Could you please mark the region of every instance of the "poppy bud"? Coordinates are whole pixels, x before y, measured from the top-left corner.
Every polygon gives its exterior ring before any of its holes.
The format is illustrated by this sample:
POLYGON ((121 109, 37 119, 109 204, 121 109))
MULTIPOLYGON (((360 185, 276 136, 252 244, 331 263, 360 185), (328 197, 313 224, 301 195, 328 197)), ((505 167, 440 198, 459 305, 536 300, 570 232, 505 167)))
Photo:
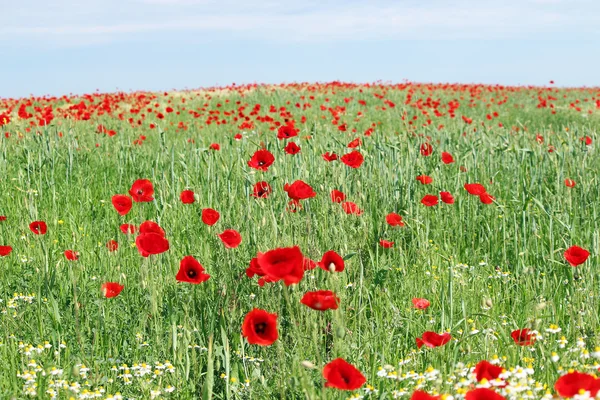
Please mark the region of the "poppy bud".
POLYGON ((489 298, 485 298, 483 304, 483 308, 487 309, 491 309, 493 305, 493 303, 491 299, 489 298))
POLYGON ((306 361, 302 361, 301 364, 304 368, 311 369, 315 369, 316 367, 312 362, 305 360, 306 361))

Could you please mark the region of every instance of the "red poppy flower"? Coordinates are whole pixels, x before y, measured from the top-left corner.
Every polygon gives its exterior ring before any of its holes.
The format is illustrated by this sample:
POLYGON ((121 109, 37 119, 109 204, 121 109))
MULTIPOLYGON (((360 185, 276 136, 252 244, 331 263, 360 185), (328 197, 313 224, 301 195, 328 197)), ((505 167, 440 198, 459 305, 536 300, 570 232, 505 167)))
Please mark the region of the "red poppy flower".
POLYGON ((325 290, 319 290, 305 293, 300 302, 312 309, 322 311, 333 309, 333 310, 337 309, 340 302, 340 300, 333 291, 325 290))
POLYGON ((254 169, 261 171, 267 171, 270 166, 274 163, 275 159, 272 153, 265 149, 261 149, 256 151, 248 162, 248 166, 254 169))
POLYGON ((65 251, 64 252, 65 258, 70 261, 74 261, 78 260, 79 253, 75 251, 71 250, 67 250, 65 251))
POLYGON ((383 239, 380 239, 379 243, 381 247, 386 248, 392 248, 394 246, 394 242, 383 239))
POLYGON ((0 246, 0 256, 4 257, 5 256, 9 255, 12 251, 14 249, 10 246, 0 246))
POLYGON ((567 261, 571 266, 576 267, 582 264, 586 261, 590 254, 588 251, 578 246, 572 246, 564 252, 564 256, 567 261))
POLYGON ((400 214, 395 213, 391 212, 393 213, 389 213, 386 217, 386 222, 391 226, 400 226, 400 227, 404 226, 404 222, 402 220, 402 216, 398 215, 400 214))
POLYGON ((351 202, 342 202, 341 204, 343 211, 347 214, 352 214, 360 216, 363 212, 355 203, 351 202))
POLYGON ((475 375, 478 382, 484 379, 488 380, 488 381, 492 380, 497 379, 504 369, 501 367, 492 364, 485 360, 481 360, 476 366, 474 370, 475 375))
POLYGON ((206 208, 202 210, 202 214, 201 216, 203 223, 209 226, 213 225, 219 220, 220 216, 219 212, 213 209, 209 208, 206 208))
POLYGON ((596 379, 588 385, 586 389, 587 392, 590 392, 590 396, 593 398, 597 397, 598 393, 600 390, 600 379, 596 379))
POLYGON ((298 131, 294 126, 290 124, 285 124, 287 125, 283 125, 278 128, 277 138, 281 140, 286 139, 297 136, 298 132, 298 131))
POLYGON ((366 381, 366 379, 362 373, 356 368, 341 358, 337 358, 324 366, 322 373, 324 378, 326 381, 325 386, 342 390, 354 390, 358 389, 364 385, 366 381))
POLYGON ((191 204, 195 202, 194 192, 190 190, 183 190, 180 195, 180 199, 183 204, 191 204))
POLYGON ((466 393, 465 400, 506 400, 505 397, 499 394, 492 389, 484 388, 478 388, 470 391, 466 393))
POLYGON ((8 124, 10 122, 10 118, 8 114, 9 113, 3 113, 1 114, 0 115, 0 127, 1 127, 8 124))
POLYGON ((249 266, 246 270, 246 273, 247 277, 252 278, 256 275, 260 276, 264 276, 265 274, 262 270, 258 262, 258 259, 259 258, 255 257, 251 259, 249 266))
POLYGON ((241 237, 240 233, 233 229, 229 229, 224 231, 218 235, 221 240, 226 248, 232 249, 238 247, 242 241, 242 237, 241 237))
POLYGON ((425 175, 421 175, 416 177, 416 180, 425 185, 429 184, 433 182, 433 179, 429 176, 425 175))
POLYGON ((245 316, 242 326, 242 333, 249 343, 264 346, 268 346, 274 343, 278 339, 277 320, 277 314, 268 312, 264 310, 255 308, 245 316))
POLYGON ((447 204, 453 204, 455 200, 454 199, 454 198, 450 192, 440 192, 440 197, 442 201, 443 202, 447 204))
POLYGON ((586 136, 581 138, 580 137, 580 141, 584 142, 586 145, 590 146, 592 143, 592 138, 590 136, 586 136))
POLYGON ((303 263, 304 269, 305 271, 314 269, 317 267, 318 263, 311 259, 306 257, 304 257, 304 261, 303 263))
POLYGON ((284 189, 287 193, 289 198, 296 200, 301 200, 315 197, 316 194, 311 186, 301 180, 297 180, 291 184, 285 184, 284 189))
POLYGON ((242 139, 242 136, 239 132, 238 134, 234 135, 234 139, 237 141, 238 141, 242 139))
POLYGON ((8 220, 7 219, 7 217, 3 215, 0 215, 0 222, 8 220))
POLYGON ((355 150, 351 152, 342 156, 340 159, 344 164, 350 167, 355 169, 360 167, 364 161, 364 158, 362 154, 358 151, 355 150))
POLYGON ((429 207, 437 205, 439 200, 438 201, 438 197, 434 195, 426 195, 422 198, 421 203, 424 205, 429 207))
POLYGON ((137 236, 136 241, 136 245, 139 252, 143 257, 148 257, 149 255, 160 254, 169 250, 169 243, 167 239, 162 235, 154 232, 148 233, 141 233, 137 236))
POLYGON ((272 193, 272 189, 270 185, 270 184, 264 181, 260 181, 255 184, 253 188, 253 192, 251 195, 252 197, 261 198, 266 198, 272 193))
POLYGON ((422 156, 429 156, 432 154, 433 150, 433 148, 431 144, 427 143, 423 143, 420 147, 420 152, 422 156))
POLYGON ((294 155, 300 152, 301 150, 301 148, 294 142, 290 142, 285 146, 284 150, 287 154, 292 155, 294 155))
POLYGON ((420 348, 424 345, 431 348, 439 347, 444 345, 449 342, 452 338, 450 333, 437 334, 436 332, 427 331, 423 333, 422 338, 417 338, 416 340, 418 348, 420 348))
POLYGON ((529 346, 534 344, 535 340, 535 334, 531 333, 529 329, 525 328, 526 329, 516 330, 511 332, 511 336, 515 343, 520 346, 529 346))
POLYGON ((442 152, 442 154, 441 159, 444 164, 449 164, 454 163, 455 160, 451 154, 447 152, 442 152))
POLYGON ((330 162, 338 160, 338 155, 332 152, 327 152, 322 155, 322 156, 324 160, 330 162))
POLYGON ((319 267, 326 271, 333 272, 341 272, 345 269, 345 264, 343 259, 336 251, 331 250, 324 253, 320 262, 318 263, 319 267))
POLYGON ((464 183, 464 187, 467 192, 472 195, 479 196, 487 192, 484 186, 478 183, 468 184, 469 183, 465 184, 464 183))
POLYGON ((180 282, 185 282, 194 284, 198 284, 203 282, 209 279, 210 275, 206 274, 204 269, 200 263, 191 255, 183 258, 180 262, 180 268, 176 276, 176 280, 180 282))
POLYGON ((106 245, 107 249, 111 252, 117 251, 119 246, 117 242, 114 240, 110 240, 106 245))
POLYGON ((121 225, 120 226, 120 230, 125 234, 135 234, 135 233, 137 229, 135 225, 129 224, 123 224, 121 225))
POLYGON ((574 180, 570 179, 565 179, 565 185, 570 188, 575 187, 576 183, 574 180))
POLYGON ((111 201, 112 199, 112 205, 121 216, 128 214, 132 207, 132 200, 130 196, 124 195, 113 195, 111 201))
POLYGON ((45 222, 43 221, 35 221, 31 223, 30 223, 29 227, 32 232, 37 235, 42 235, 46 234, 47 230, 47 226, 45 222))
POLYGON ((544 140, 544 137, 542 135, 538 134, 537 133, 536 138, 537 143, 542 144, 543 144, 544 140))
POLYGON ((356 148, 362 145, 362 140, 359 138, 357 138, 353 140, 346 146, 349 148, 356 148))
POLYGON ((561 397, 570 398, 580 394, 581 390, 589 392, 591 397, 595 397, 599 389, 600 379, 596 379, 594 376, 584 373, 575 371, 566 374, 558 378, 554 386, 555 390, 561 397))
POLYGON ((420 310, 424 310, 426 309, 430 306, 430 302, 427 299, 423 298, 413 298, 412 301, 413 307, 420 310))
POLYGON ((120 283, 112 282, 108 282, 101 285, 101 291, 104 297, 109 298, 113 298, 119 295, 123 289, 124 287, 125 286, 118 284, 120 283))
POLYGON ((218 151, 220 150, 220 145, 217 143, 213 143, 208 147, 213 150, 218 151))
POLYGON ((492 204, 495 199, 495 197, 487 193, 484 193, 479 196, 481 203, 486 204, 492 204))
POLYGON ((268 278, 270 282, 275 282, 283 279, 286 286, 295 284, 301 281, 304 275, 304 257, 298 246, 274 249, 263 253, 258 253, 257 258, 257 262, 262 272, 268 278))
POLYGON ((165 231, 156 223, 152 221, 145 221, 140 225, 139 230, 140 234, 147 233, 154 233, 158 234, 163 237, 165 237, 165 231))
POLYGON ((135 202, 150 202, 154 200, 153 196, 154 192, 153 184, 149 180, 145 179, 137 179, 133 184, 129 192, 129 193, 135 202))
POLYGON ((332 202, 336 203, 340 203, 344 201, 346 198, 345 194, 343 192, 336 190, 332 190, 331 194, 331 198, 332 202))
POLYGON ((434 396, 429 394, 423 391, 417 390, 412 394, 410 400, 440 400, 442 396, 434 396))

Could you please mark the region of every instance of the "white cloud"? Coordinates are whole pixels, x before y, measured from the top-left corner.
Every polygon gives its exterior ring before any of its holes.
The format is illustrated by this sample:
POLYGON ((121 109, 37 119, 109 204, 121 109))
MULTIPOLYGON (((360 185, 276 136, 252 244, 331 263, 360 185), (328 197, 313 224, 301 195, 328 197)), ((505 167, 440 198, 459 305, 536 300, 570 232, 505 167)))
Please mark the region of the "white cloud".
POLYGON ((219 35, 225 32, 241 38, 255 38, 278 41, 316 41, 378 39, 445 39, 462 38, 483 39, 533 37, 564 33, 594 34, 600 24, 600 13, 598 4, 584 0, 574 0, 561 9, 559 0, 530 0, 529 4, 518 0, 507 0, 503 2, 470 1, 444 2, 438 0, 427 3, 378 1, 368 3, 330 0, 326 1, 283 2, 222 0, 139 0, 118 2, 114 0, 65 1, 73 12, 64 13, 64 8, 34 7, 36 0, 29 0, 29 4, 21 5, 9 10, 4 25, 0 26, 0 40, 30 40, 85 43, 85 36, 91 41, 122 40, 133 34, 196 32, 219 35))

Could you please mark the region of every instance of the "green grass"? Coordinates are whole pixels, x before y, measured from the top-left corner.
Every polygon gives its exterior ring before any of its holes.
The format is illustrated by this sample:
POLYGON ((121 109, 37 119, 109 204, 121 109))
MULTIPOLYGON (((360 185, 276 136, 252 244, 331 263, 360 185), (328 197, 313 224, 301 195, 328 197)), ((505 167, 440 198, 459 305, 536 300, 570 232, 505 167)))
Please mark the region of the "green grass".
POLYGON ((13 253, 0 259, 0 398, 25 398, 29 385, 19 374, 36 369, 37 398, 46 399, 51 379, 81 384, 79 393, 60 388, 58 398, 82 398, 83 391, 104 388, 102 399, 119 392, 126 398, 149 399, 152 391, 174 386, 175 390, 158 397, 182 399, 346 398, 352 394, 324 388, 320 369, 328 362, 341 356, 360 369, 377 393, 355 392, 373 398, 391 398, 397 390, 411 394, 419 378, 398 380, 378 376, 379 368, 388 365, 400 374, 436 368, 443 379, 428 380, 423 387, 430 392, 455 393, 457 362, 468 366, 500 355, 506 368, 532 365, 535 381, 551 386, 566 369, 589 370, 596 361, 575 346, 581 337, 590 353, 599 345, 598 255, 600 251, 600 156, 597 151, 600 90, 411 85, 391 86, 300 85, 236 90, 163 94, 146 94, 149 103, 137 115, 129 112, 138 95, 127 95, 112 104, 112 114, 93 112, 89 121, 59 116, 65 100, 32 99, 35 105, 53 105, 56 117, 49 126, 27 128, 31 121, 17 118, 18 100, 0 100, 0 112, 10 110, 11 122, 0 129, 11 134, 0 139, 0 216, 0 245, 12 245, 13 253), (299 245, 305 255, 317 261, 326 250, 335 250, 347 259, 345 272, 333 274, 317 269, 307 272, 300 285, 285 287, 282 282, 259 286, 244 273, 257 251, 299 245), (255 306, 279 314, 279 340, 267 348, 248 344, 241 334, 242 318, 255 306), (149 219, 162 225, 172 248, 166 253, 143 259, 134 246, 135 236, 125 236, 118 228, 123 223, 139 224, 149 219), (284 143, 250 112, 255 104, 261 104, 260 114, 284 122, 280 112, 268 112, 271 105, 288 109, 301 133, 293 139, 302 149, 295 157, 283 152, 284 143), (126 194, 134 180, 150 178, 156 191, 153 203, 135 203, 129 215, 120 217, 109 202, 113 194, 126 194), (321 289, 334 290, 342 300, 338 310, 319 313, 299 304, 304 292, 321 289), (289 200, 282 186, 302 178, 318 192, 297 214, 285 211, 289 200), (175 281, 181 258, 193 254, 212 277, 198 286, 175 281), (360 136, 365 163, 355 170, 339 162, 326 163, 321 156, 325 152, 347 153, 346 143, 360 136), (175 371, 130 378, 130 385, 113 366, 140 364, 170 361, 175 371), (455 340, 440 348, 417 350, 415 339, 425 331, 450 331, 455 340), (276 156, 268 172, 251 170, 246 163, 262 143, 276 156), (340 190, 365 213, 347 216, 328 196, 332 189, 340 190), (592 254, 586 263, 574 269, 562 257, 570 245, 585 247, 592 254), (530 347, 516 346, 509 333, 522 328, 536 329, 543 337, 530 347), (462 189, 465 183, 481 182, 497 200, 486 206, 462 189), (456 203, 425 207, 419 202, 423 196, 444 190, 453 193, 456 203), (238 230, 244 239, 238 249, 225 249, 216 234, 230 228, 238 230), (339 120, 348 124, 347 132, 340 132, 320 105, 347 107, 339 120), (238 142, 238 100, 255 126, 238 142), (117 298, 103 299, 99 286, 106 281, 120 282, 126 287, 117 298), (274 193, 267 199, 250 198, 254 182, 269 181, 274 193), (204 225, 199 214, 206 206, 220 211, 221 219, 212 228, 204 225), (426 117, 414 104, 439 99, 442 117, 435 117, 431 106, 426 117), (393 228, 384 223, 388 212, 401 213, 407 226, 393 228), (36 236, 27 227, 34 219, 48 222, 48 234, 36 236), (537 108, 538 96, 555 96, 556 115, 548 108, 537 108), (412 309, 412 297, 426 297, 432 304, 425 312, 412 309), (196 204, 183 205, 178 196, 185 188, 196 192, 196 204), (210 110, 218 110, 227 124, 205 123, 210 110), (431 157, 422 157, 418 147, 427 140, 435 148, 431 157), (26 356, 27 345, 43 345, 46 341, 53 347, 26 356), (447 103, 456 98, 460 103, 455 119, 448 116, 447 103), (69 248, 80 252, 79 261, 68 262, 62 253, 69 248), (167 118, 161 120, 145 110, 157 103, 167 118), (445 166, 440 160, 441 151, 451 152, 457 162, 445 166), (104 245, 112 238, 120 243, 119 251, 110 254, 104 245), (98 123, 118 133, 112 137, 96 133, 98 123), (433 177, 432 185, 421 185, 414 177, 424 174, 433 177), (35 296, 30 302, 12 299, 14 293, 35 296), (381 238, 396 242, 390 250, 378 246, 381 238), (381 94, 396 104, 391 109, 373 94, 381 94), (562 328, 560 333, 545 332, 552 323, 562 328), (570 342, 562 350, 557 342, 562 335, 570 342), (63 370, 62 376, 50 376, 52 366, 63 370), (127 118, 143 119, 141 127, 127 122, 127 118), (131 143, 141 135, 148 137, 140 146, 131 143), (594 140, 589 147, 579 140, 586 135, 594 140), (574 188, 565 187, 567 177, 577 182, 574 188), (210 143, 220 143, 221 151, 209 150, 210 143), (373 136, 362 135, 375 122, 373 136), (488 120, 485 115, 497 111, 500 117, 488 120), (462 114, 474 120, 470 126, 461 119, 462 114), (164 112, 168 104, 181 114, 164 112), (305 111, 294 104, 312 103, 305 111), (204 115, 193 119, 190 108, 204 115), (189 128, 176 130, 180 120, 189 128), (550 361, 554 351, 561 360, 550 361))

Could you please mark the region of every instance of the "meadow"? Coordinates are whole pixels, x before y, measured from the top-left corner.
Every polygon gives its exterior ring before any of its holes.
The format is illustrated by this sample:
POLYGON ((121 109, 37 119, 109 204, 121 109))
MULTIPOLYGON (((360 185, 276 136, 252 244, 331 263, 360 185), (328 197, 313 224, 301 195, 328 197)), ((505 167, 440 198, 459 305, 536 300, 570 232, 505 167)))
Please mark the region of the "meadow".
POLYGON ((461 400, 594 398, 600 389, 600 301, 599 297, 600 211, 599 168, 600 88, 518 87, 446 84, 353 84, 335 82, 315 84, 247 85, 167 92, 105 93, 0 100, 0 399, 426 399, 461 400))

